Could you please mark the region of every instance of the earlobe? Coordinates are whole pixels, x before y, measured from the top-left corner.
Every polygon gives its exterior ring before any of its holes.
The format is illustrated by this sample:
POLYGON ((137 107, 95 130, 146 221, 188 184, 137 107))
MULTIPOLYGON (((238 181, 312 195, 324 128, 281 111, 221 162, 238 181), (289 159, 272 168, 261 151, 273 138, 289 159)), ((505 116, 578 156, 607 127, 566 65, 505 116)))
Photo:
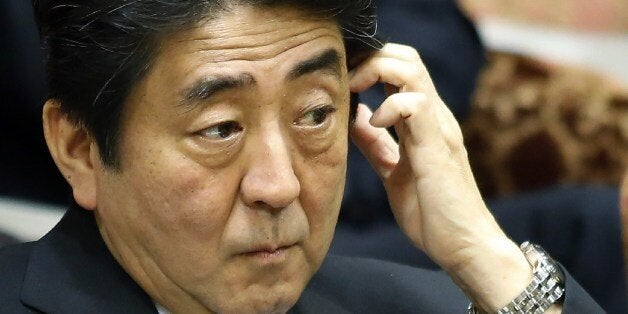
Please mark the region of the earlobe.
POLYGON ((81 206, 86 209, 93 210, 97 207, 96 170, 93 163, 98 162, 94 157, 98 158, 97 147, 93 142, 92 138, 84 128, 71 120, 66 113, 62 111, 58 102, 54 100, 48 100, 44 106, 43 113, 43 126, 45 138, 48 147, 54 161, 64 177, 72 188, 75 201, 81 206))

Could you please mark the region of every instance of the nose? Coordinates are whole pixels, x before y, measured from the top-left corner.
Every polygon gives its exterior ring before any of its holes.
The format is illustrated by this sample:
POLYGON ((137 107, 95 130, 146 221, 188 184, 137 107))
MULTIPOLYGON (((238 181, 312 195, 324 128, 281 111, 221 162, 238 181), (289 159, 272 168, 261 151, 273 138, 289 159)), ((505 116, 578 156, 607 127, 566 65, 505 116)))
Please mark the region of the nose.
POLYGON ((244 202, 252 208, 268 208, 272 210, 280 210, 291 204, 298 196, 300 192, 300 184, 298 179, 294 172, 293 161, 288 144, 283 137, 278 131, 274 132, 267 130, 262 134, 258 134, 259 138, 254 141, 255 144, 250 151, 247 171, 243 178, 241 185, 241 191, 244 202))

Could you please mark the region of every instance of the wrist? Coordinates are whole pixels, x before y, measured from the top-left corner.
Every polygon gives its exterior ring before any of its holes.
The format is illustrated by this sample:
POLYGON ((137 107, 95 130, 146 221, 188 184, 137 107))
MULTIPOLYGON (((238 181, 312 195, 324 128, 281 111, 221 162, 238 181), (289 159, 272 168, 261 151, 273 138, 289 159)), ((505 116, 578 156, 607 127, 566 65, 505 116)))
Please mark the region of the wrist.
POLYGON ((490 311, 498 311, 521 293, 532 280, 533 274, 531 266, 518 246, 504 235, 477 241, 474 246, 461 253, 460 262, 446 270, 457 284, 477 306, 490 311))

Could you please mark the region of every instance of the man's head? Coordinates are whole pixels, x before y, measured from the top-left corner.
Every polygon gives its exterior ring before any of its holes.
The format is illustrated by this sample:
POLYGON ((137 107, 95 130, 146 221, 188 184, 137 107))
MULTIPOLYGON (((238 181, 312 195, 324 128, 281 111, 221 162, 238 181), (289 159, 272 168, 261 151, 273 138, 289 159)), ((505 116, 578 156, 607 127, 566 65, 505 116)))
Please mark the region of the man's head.
POLYGON ((295 303, 303 289, 324 258, 332 238, 344 186, 350 112, 347 67, 377 46, 377 41, 369 37, 375 29, 370 1, 80 1, 39 2, 38 13, 48 52, 51 98, 44 110, 45 135, 54 159, 73 189, 75 200, 84 208, 94 210, 99 229, 112 254, 154 300, 174 311, 261 312, 285 311, 295 303), (363 42, 353 38, 361 33, 363 42))
POLYGON ((96 0, 35 0, 34 5, 45 54, 48 79, 49 98, 57 100, 66 114, 75 122, 88 130, 99 145, 101 157, 106 165, 116 168, 120 159, 116 151, 119 138, 119 122, 124 103, 134 85, 141 80, 151 67, 163 39, 171 34, 188 30, 217 17, 237 6, 253 5, 259 8, 278 7, 291 7, 299 9, 311 16, 336 22, 341 30, 347 51, 349 67, 354 66, 375 50, 383 45, 374 37, 376 25, 372 0, 358 0, 350 1, 334 0, 312 1, 288 0, 96 0))

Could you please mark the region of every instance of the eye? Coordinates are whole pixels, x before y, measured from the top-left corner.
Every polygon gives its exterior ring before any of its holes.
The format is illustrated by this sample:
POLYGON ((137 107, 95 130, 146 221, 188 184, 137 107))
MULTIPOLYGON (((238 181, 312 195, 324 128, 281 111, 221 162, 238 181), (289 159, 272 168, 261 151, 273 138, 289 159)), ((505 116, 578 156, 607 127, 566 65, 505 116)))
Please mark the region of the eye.
POLYGON ((243 129, 237 122, 231 121, 221 123, 205 129, 199 132, 200 135, 207 138, 211 140, 223 140, 228 139, 233 136, 237 133, 242 131, 243 129))
POLYGON ((329 105, 317 108, 316 108, 307 112, 295 122, 295 124, 309 126, 317 126, 323 124, 327 120, 329 115, 337 110, 333 107, 329 105))

